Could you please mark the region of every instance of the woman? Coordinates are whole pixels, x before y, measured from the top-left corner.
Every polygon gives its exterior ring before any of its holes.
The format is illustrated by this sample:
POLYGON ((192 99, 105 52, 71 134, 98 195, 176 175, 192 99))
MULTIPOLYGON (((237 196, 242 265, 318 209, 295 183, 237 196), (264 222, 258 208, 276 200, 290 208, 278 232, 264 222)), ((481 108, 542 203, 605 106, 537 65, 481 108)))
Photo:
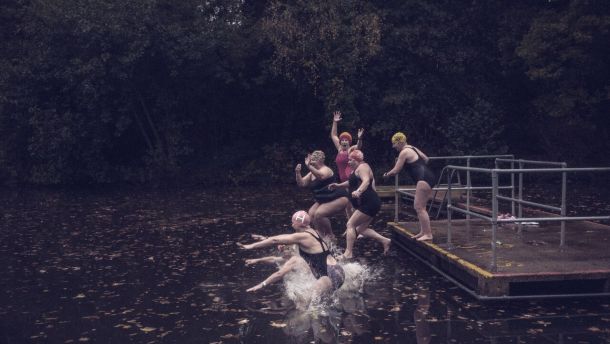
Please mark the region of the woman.
MULTIPOLYGON (((251 244, 236 243, 242 248, 247 250, 283 244, 297 244, 300 257, 294 256, 288 260, 286 264, 290 263, 296 266, 300 260, 304 260, 309 267, 311 272, 317 280, 313 289, 313 298, 318 297, 324 293, 336 290, 343 284, 345 276, 343 269, 332 256, 327 245, 321 238, 320 233, 314 229, 310 227, 310 217, 307 212, 301 210, 293 214, 292 219, 292 227, 296 233, 273 236, 251 244)), ((279 271, 248 291, 252 291, 260 289, 280 279, 282 274, 279 271)))
POLYGON ((426 207, 428 201, 432 194, 432 188, 436 183, 436 179, 433 172, 427 165, 428 158, 422 151, 415 147, 407 144, 407 136, 400 132, 398 132, 392 136, 392 147, 398 151, 399 153, 395 166, 389 171, 383 174, 384 178, 398 174, 405 165, 408 172, 416 184, 416 188, 414 200, 414 207, 417 214, 420 225, 420 232, 414 237, 419 241, 432 240, 433 237, 431 229, 429 216, 426 207))
POLYGON ((301 187, 308 187, 312 191, 315 202, 310 208, 308 213, 312 220, 314 227, 325 237, 334 238, 329 217, 343 211, 346 207, 349 201, 345 190, 329 190, 328 185, 337 181, 336 180, 334 173, 324 162, 325 156, 322 151, 317 150, 307 156, 305 160, 305 165, 309 171, 303 178, 301 174, 301 164, 298 164, 295 169, 295 175, 297 184, 301 187))
POLYGON ((376 192, 373 173, 369 165, 363 161, 363 153, 359 150, 353 150, 349 155, 348 162, 353 172, 350 175, 348 181, 338 184, 333 184, 329 185, 329 189, 348 188, 352 206, 356 209, 348 221, 346 232, 347 238, 346 249, 342 257, 349 259, 353 257, 353 246, 358 234, 377 240, 383 245, 385 255, 388 251, 392 240, 379 234, 373 229, 368 227, 381 207, 381 202, 376 192))
MULTIPOLYGON (((339 176, 340 182, 346 181, 351 173, 351 169, 348 163, 348 155, 352 141, 352 136, 347 132, 343 132, 337 136, 337 123, 342 119, 340 110, 333 113, 333 121, 331 129, 331 138, 338 152, 335 160, 339 176)), ((358 130, 358 141, 356 146, 352 146, 352 149, 356 149, 361 150, 362 144, 362 137, 364 130, 362 128, 358 130)))

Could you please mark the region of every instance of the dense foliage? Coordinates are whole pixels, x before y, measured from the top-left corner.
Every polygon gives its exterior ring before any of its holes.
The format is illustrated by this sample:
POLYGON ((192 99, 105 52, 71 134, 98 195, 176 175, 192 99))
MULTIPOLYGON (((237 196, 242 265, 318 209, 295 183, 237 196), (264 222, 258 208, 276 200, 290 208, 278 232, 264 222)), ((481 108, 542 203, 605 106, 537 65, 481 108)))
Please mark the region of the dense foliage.
POLYGON ((323 148, 331 158, 334 149, 329 138, 332 111, 339 108, 345 114, 339 130, 366 128, 365 153, 375 168, 386 168, 396 154, 389 149, 389 136, 396 130, 406 131, 412 143, 432 155, 513 153, 520 157, 564 161, 573 166, 610 164, 610 128, 607 118, 610 102, 610 7, 608 0, 520 1, 332 0, 328 1, 166 0, 98 1, 90 0, 7 0, 0 2, 0 182, 55 184, 165 181, 186 179, 208 184, 222 182, 243 183, 275 180, 292 181, 292 168, 310 148, 323 148))

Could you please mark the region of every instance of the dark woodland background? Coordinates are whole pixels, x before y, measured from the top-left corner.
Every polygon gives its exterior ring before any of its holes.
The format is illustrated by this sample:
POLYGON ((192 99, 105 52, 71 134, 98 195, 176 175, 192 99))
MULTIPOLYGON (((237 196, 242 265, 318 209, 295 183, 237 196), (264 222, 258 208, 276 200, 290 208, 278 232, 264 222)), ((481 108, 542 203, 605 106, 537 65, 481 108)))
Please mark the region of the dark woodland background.
POLYGON ((390 136, 398 130, 408 133, 409 141, 431 155, 511 153, 518 157, 568 162, 570 166, 610 166, 610 0, 429 1, 425 0, 342 1, 154 0, 2 0, 0 8, 0 183, 15 185, 54 185, 185 182, 206 185, 241 185, 274 182, 293 183, 293 166, 302 161, 308 150, 323 149, 332 168, 336 151, 329 137, 332 110, 340 110, 345 114, 338 131, 365 128, 364 153, 378 175, 393 163, 396 153, 391 149, 390 136))

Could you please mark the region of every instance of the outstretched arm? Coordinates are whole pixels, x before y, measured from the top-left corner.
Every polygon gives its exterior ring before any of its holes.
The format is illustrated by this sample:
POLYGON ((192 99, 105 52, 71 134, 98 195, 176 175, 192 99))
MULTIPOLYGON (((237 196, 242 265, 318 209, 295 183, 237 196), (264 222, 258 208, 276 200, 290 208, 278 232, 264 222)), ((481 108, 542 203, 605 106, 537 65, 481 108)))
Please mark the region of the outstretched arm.
POLYGON ((291 234, 284 234, 270 237, 261 241, 249 244, 243 244, 238 242, 237 245, 244 249, 254 249, 266 247, 275 245, 284 244, 298 244, 302 239, 306 237, 304 233, 293 233, 291 234))
POLYGON ((341 112, 336 110, 333 114, 333 121, 331 129, 331 133, 330 136, 337 150, 341 149, 340 145, 340 141, 337 132, 337 124, 341 119, 341 112))
POLYGON ((293 257, 287 261, 278 271, 272 274, 263 281, 255 286, 248 289, 247 288, 247 292, 253 292, 259 290, 268 285, 274 283, 278 281, 285 275, 289 272, 294 269, 294 268, 298 262, 298 257, 293 257))
POLYGON ((338 188, 348 188, 349 186, 349 181, 345 181, 341 183, 332 183, 328 185, 328 187, 330 190, 334 190, 338 188))
POLYGON ((259 263, 264 263, 269 264, 280 263, 284 261, 284 258, 280 257, 272 256, 268 256, 266 257, 257 258, 251 259, 246 259, 245 261, 245 265, 247 266, 259 263))
POLYGON ((402 169, 406 161, 407 155, 406 151, 402 151, 399 155, 396 162, 394 167, 383 175, 384 177, 388 177, 393 176, 399 173, 402 169))

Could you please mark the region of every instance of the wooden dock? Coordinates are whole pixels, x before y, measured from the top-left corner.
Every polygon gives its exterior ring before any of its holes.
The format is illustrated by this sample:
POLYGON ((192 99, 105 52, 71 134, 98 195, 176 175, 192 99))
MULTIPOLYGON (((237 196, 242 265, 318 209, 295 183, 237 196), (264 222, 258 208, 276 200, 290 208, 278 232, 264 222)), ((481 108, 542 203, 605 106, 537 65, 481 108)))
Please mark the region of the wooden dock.
POLYGON ((583 296, 610 296, 610 226, 587 221, 566 222, 566 245, 560 249, 560 223, 545 222, 535 226, 523 226, 520 234, 515 224, 498 225, 496 241, 497 249, 497 263, 495 271, 491 268, 491 223, 478 219, 474 220, 452 220, 451 243, 447 243, 447 220, 432 221, 433 242, 419 242, 413 239, 413 235, 419 231, 417 222, 390 222, 389 226, 393 227, 394 242, 449 279, 480 300, 527 298, 570 297, 583 296))

